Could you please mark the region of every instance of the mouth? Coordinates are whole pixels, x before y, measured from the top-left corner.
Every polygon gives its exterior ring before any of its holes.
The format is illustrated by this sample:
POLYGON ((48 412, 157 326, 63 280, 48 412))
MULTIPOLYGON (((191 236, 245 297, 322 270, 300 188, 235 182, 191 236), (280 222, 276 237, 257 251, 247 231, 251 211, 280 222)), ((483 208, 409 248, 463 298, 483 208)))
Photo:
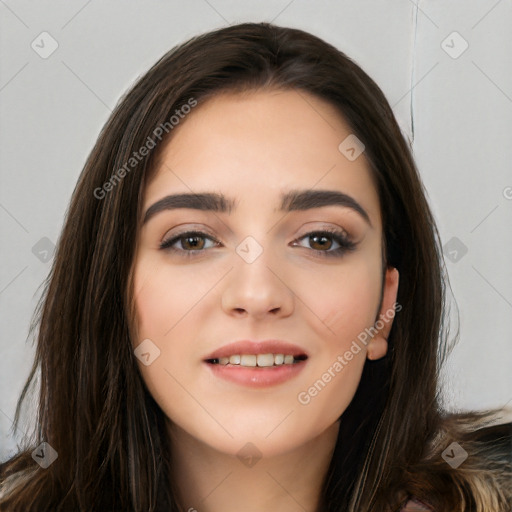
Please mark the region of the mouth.
POLYGON ((214 377, 246 387, 261 388, 277 385, 286 382, 299 374, 304 368, 309 357, 304 349, 292 343, 276 340, 269 340, 262 342, 240 341, 229 344, 208 355, 203 361, 214 377))
POLYGON ((275 367, 283 365, 290 365, 297 364, 308 359, 307 354, 300 354, 296 356, 292 354, 278 354, 268 353, 266 354, 236 354, 228 356, 208 359, 204 360, 209 364, 227 366, 237 366, 251 368, 266 368, 275 367))
POLYGON ((284 364, 292 364, 297 361, 301 361, 308 358, 308 354, 305 349, 295 344, 286 341, 278 340, 252 341, 248 340, 240 340, 225 345, 206 356, 204 360, 213 364, 220 364, 225 365, 229 364, 246 366, 251 367, 265 367, 284 364))

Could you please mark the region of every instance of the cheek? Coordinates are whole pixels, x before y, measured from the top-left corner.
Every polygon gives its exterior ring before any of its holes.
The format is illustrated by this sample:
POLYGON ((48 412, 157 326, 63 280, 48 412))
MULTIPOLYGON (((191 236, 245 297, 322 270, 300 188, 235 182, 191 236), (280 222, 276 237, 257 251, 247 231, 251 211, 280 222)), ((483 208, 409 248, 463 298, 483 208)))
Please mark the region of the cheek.
POLYGON ((204 316, 204 306, 215 289, 214 285, 219 279, 218 272, 209 270, 208 274, 203 270, 193 267, 171 265, 158 256, 144 255, 136 263, 134 277, 134 297, 136 314, 134 331, 136 338, 132 342, 134 349, 144 340, 149 339, 157 347, 158 357, 150 365, 138 364, 144 379, 155 397, 163 387, 168 391, 175 383, 170 376, 169 372, 180 381, 186 379, 190 364, 199 366, 201 362, 196 350, 197 330, 204 316))
POLYGON ((315 290, 309 293, 310 305, 318 312, 323 312, 317 315, 322 320, 318 331, 323 343, 305 383, 297 397, 298 402, 307 413, 305 417, 312 418, 326 427, 339 418, 353 398, 360 381, 366 358, 366 344, 360 340, 365 339, 365 329, 373 325, 380 299, 381 281, 379 262, 371 258, 355 261, 345 269, 338 268, 335 275, 325 275, 316 280, 315 290))
POLYGON ((319 274, 315 281, 315 286, 309 288, 307 304, 321 321, 326 335, 329 340, 346 341, 353 338, 363 330, 374 323, 380 299, 381 287, 381 277, 379 264, 368 264, 363 260, 332 273, 319 274))
POLYGON ((168 329, 172 327, 173 323, 173 316, 179 305, 177 294, 172 292, 169 288, 164 286, 165 280, 159 279, 158 275, 154 275, 146 274, 144 278, 139 278, 143 272, 136 274, 135 285, 135 302, 137 318, 137 330, 139 339, 150 338, 161 338, 168 329))
MULTIPOLYGON (((154 339, 166 344, 166 350, 168 347, 166 341, 172 339, 175 333, 194 316, 197 304, 213 285, 209 282, 216 276, 205 278, 195 270, 184 267, 174 267, 158 261, 154 258, 145 258, 136 266, 134 282, 137 332, 139 342, 146 338, 154 339)), ((177 348, 175 343, 172 348, 177 348)))
POLYGON ((158 355, 147 365, 142 361, 137 361, 142 376, 153 397, 162 407, 165 401, 165 397, 173 386, 174 381, 170 376, 168 372, 180 379, 182 365, 177 363, 185 358, 185 347, 190 343, 176 343, 176 339, 183 339, 180 329, 185 327, 188 318, 186 314, 192 307, 188 304, 191 299, 190 294, 183 293, 181 279, 176 271, 171 275, 166 275, 166 269, 150 264, 151 259, 143 260, 136 266, 134 279, 135 303, 136 317, 134 330, 136 339, 132 341, 134 349, 144 341, 158 355))
POLYGON ((187 341, 180 329, 186 329, 188 317, 186 313, 190 311, 197 298, 191 297, 191 293, 186 293, 186 272, 172 272, 150 257, 139 260, 135 268, 134 283, 134 295, 136 315, 135 327, 136 339, 132 341, 134 349, 144 340, 151 340, 150 346, 158 355, 147 365, 137 361, 141 375, 150 393, 163 411, 169 416, 175 413, 174 407, 179 411, 188 412, 188 403, 183 391, 177 383, 184 380, 185 366, 180 363, 185 357, 185 348, 190 343, 176 343, 177 338, 187 341), (171 395, 173 408, 169 409, 169 399, 171 395))

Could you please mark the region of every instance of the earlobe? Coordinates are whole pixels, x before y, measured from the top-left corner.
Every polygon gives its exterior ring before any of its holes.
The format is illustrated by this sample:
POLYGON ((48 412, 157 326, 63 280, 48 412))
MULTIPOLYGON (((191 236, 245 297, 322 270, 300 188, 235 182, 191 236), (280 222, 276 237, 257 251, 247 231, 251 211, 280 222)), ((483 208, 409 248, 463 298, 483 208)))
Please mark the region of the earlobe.
POLYGON ((381 309, 379 313, 379 317, 374 326, 377 331, 368 344, 367 349, 367 358, 371 360, 376 360, 385 356, 387 352, 388 346, 387 340, 392 326, 396 310, 395 306, 398 289, 399 277, 398 269, 389 266, 386 272, 381 309))
POLYGON ((370 360, 375 360, 380 359, 386 355, 388 346, 387 340, 377 333, 372 339, 368 345, 367 352, 367 358, 370 360))

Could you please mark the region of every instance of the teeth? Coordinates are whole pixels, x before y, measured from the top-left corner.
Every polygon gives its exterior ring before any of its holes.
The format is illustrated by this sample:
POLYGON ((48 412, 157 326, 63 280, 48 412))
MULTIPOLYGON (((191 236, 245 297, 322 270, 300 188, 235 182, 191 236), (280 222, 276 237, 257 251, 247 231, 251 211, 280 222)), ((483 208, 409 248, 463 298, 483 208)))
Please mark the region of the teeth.
POLYGON ((245 366, 255 367, 257 364, 257 359, 256 355, 241 355, 241 358, 240 365, 245 366))
POLYGON ((257 363, 258 367, 269 367, 274 365, 274 355, 272 354, 258 354, 257 357, 257 363))
POLYGON ((238 354, 211 360, 214 364, 227 365, 227 364, 244 366, 249 367, 268 367, 276 365, 276 366, 286 364, 293 364, 301 360, 303 358, 295 359, 293 355, 276 354, 272 354, 260 354, 256 355, 252 354, 244 354, 240 355, 238 354))

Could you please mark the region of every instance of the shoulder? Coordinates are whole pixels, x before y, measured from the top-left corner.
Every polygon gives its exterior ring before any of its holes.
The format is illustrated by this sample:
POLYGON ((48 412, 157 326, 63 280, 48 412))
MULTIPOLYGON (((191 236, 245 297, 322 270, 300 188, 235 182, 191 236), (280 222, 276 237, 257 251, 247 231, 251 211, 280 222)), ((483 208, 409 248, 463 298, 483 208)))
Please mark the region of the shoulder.
MULTIPOLYGON (((504 470, 512 471, 512 422, 506 422, 483 427, 467 434, 464 440, 468 441, 468 447, 473 451, 476 456, 480 457, 484 464, 487 463, 487 468, 491 468, 498 464, 500 464, 504 470)), ((470 451, 469 456, 473 455, 470 451)))
MULTIPOLYGON (((512 411, 506 410, 497 415, 494 411, 487 412, 451 413, 443 419, 442 428, 431 442, 427 458, 439 460, 439 454, 443 454, 448 449, 452 452, 455 448, 465 455, 464 460, 453 469, 467 470, 476 468, 483 471, 496 469, 496 464, 508 473, 512 468, 512 411), (462 452, 462 448, 467 453, 462 452)), ((444 461, 449 462, 444 456, 444 461)))
POLYGON ((512 501, 512 423, 509 416, 493 418, 488 414, 478 414, 470 412, 450 414, 444 417, 442 423, 426 447, 423 457, 409 466, 399 477, 402 488, 409 500, 401 505, 399 512, 436 512, 436 510, 455 509, 463 502, 472 504, 470 509, 498 512, 511 512, 510 505, 512 501))

